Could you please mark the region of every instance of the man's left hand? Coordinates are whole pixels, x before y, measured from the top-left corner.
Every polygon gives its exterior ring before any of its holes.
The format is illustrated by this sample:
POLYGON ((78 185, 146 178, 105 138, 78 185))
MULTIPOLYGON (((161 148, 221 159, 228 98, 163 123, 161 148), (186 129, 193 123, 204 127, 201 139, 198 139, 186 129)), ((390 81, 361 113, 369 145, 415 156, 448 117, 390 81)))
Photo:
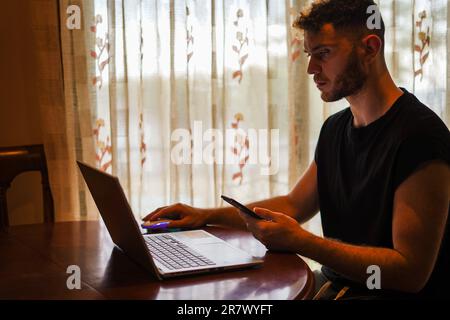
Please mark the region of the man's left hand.
POLYGON ((247 225, 248 230, 252 232, 256 239, 260 241, 270 250, 295 252, 299 253, 301 248, 302 240, 309 233, 301 227, 297 221, 288 215, 263 208, 256 207, 252 209, 257 215, 261 216, 264 220, 259 220, 240 213, 247 225))

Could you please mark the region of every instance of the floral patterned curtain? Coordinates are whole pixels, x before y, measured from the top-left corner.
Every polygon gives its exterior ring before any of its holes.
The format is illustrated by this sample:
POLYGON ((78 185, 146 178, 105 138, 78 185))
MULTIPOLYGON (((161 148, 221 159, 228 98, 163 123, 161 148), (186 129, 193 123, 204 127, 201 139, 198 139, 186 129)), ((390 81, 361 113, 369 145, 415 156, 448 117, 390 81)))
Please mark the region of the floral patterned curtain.
MULTIPOLYGON (((220 194, 226 194, 246 202, 285 193, 298 177, 291 168, 299 172, 307 166, 308 158, 298 164, 299 152, 292 151, 308 141, 292 131, 302 128, 291 119, 297 113, 292 109, 287 89, 291 72, 301 73, 295 63, 301 60, 298 52, 292 57, 290 52, 295 44, 299 52, 301 47, 292 36, 290 26, 293 16, 293 5, 288 1, 201 1, 98 0, 94 1, 69 1, 78 6, 83 14, 83 27, 79 30, 68 30, 63 24, 60 31, 62 35, 66 93, 66 102, 73 112, 75 158, 92 164, 105 171, 118 176, 136 215, 141 216, 157 207, 179 201, 202 207, 221 206, 220 194), (172 158, 183 142, 177 131, 183 129, 193 137, 186 147, 191 151, 180 164, 172 158), (210 142, 216 142, 219 150, 214 150, 215 162, 211 163, 205 160, 210 142)), ((89 217, 95 209, 81 177, 77 175, 81 217, 89 217)), ((61 1, 61 18, 67 19, 68 1, 61 1)), ((302 156, 307 156, 309 151, 302 151, 302 156)))
MULTIPOLYGON (((292 187, 311 161, 321 125, 329 115, 347 106, 346 102, 324 103, 306 71, 308 61, 303 52, 302 37, 290 26, 298 11, 309 2, 305 0, 265 1, 221 0, 202 1, 186 0, 60 0, 60 21, 67 19, 66 7, 70 4, 79 6, 83 16, 81 30, 69 30, 61 23, 67 127, 70 132, 68 156, 59 160, 58 166, 72 173, 76 172, 74 159, 82 160, 118 176, 136 216, 142 216, 158 207, 176 202, 182 202, 201 207, 221 206, 220 194, 225 194, 247 202, 285 193, 292 187), (221 161, 210 162, 204 159, 204 154, 212 154, 221 161), (256 163, 254 150, 258 146, 256 163), (186 136, 194 139, 184 142, 186 136), (209 149, 213 141, 216 148, 209 149), (227 159, 235 159, 231 165, 227 159)), ((398 83, 414 93, 442 117, 448 119, 447 72, 447 2, 443 0, 387 1, 378 1, 386 24, 386 55, 390 69, 398 83)), ((69 181, 72 200, 71 212, 80 212, 80 219, 97 218, 96 210, 80 174, 75 174, 69 181)), ((320 218, 316 217, 307 227, 320 234, 320 218)))
POLYGON ((446 97, 447 79, 449 74, 447 70, 448 61, 447 36, 447 20, 448 0, 412 0, 405 1, 379 0, 380 9, 386 23, 386 54, 388 66, 398 85, 405 87, 441 117, 448 124, 447 120, 450 100, 446 97))

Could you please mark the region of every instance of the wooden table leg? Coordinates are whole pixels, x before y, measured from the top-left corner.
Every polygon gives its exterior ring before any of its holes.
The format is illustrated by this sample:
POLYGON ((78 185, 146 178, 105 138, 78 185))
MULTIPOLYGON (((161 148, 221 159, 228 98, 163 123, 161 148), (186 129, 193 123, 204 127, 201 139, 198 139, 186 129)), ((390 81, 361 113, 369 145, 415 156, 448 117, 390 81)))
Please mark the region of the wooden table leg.
POLYGON ((6 186, 0 186, 0 230, 3 229, 7 228, 9 225, 9 219, 8 214, 7 201, 6 192, 8 187, 6 186))

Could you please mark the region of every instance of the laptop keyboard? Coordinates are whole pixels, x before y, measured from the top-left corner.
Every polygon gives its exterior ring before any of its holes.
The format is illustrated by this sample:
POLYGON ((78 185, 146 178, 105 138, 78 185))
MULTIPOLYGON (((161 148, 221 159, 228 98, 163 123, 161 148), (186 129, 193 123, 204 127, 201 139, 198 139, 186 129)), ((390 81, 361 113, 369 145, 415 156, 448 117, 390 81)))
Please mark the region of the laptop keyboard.
POLYGON ((169 269, 172 270, 203 266, 214 265, 215 263, 195 251, 173 237, 165 234, 149 237, 144 237, 146 243, 153 257, 160 263, 169 269))

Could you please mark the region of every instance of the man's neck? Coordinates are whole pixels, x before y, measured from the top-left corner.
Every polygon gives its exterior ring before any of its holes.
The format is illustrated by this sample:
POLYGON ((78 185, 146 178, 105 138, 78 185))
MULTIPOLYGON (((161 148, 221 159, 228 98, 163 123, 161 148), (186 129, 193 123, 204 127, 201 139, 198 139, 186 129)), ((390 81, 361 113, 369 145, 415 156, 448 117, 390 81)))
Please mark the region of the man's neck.
POLYGON ((366 126, 373 122, 382 116, 391 108, 394 103, 404 92, 396 86, 387 70, 376 77, 369 77, 364 86, 357 94, 346 97, 347 100, 350 104, 351 111, 353 115, 353 126, 357 128, 366 126))

